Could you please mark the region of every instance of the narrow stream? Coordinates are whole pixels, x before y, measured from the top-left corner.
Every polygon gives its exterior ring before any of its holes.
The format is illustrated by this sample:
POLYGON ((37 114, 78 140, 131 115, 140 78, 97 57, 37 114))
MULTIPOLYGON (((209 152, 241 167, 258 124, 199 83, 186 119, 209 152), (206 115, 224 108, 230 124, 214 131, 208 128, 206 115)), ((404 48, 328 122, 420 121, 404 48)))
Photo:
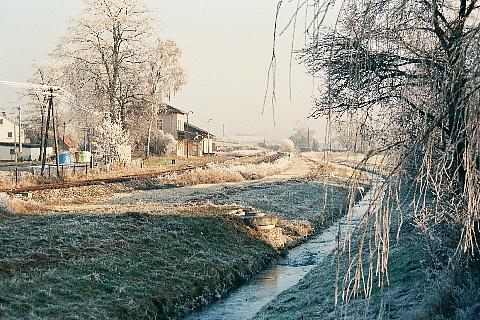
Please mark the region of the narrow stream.
POLYGON ((352 228, 356 226, 375 199, 375 192, 378 176, 373 176, 374 182, 371 189, 353 209, 351 214, 345 216, 318 235, 313 237, 307 242, 289 251, 288 256, 271 267, 255 276, 251 281, 235 290, 231 294, 202 310, 187 316, 185 320, 206 319, 211 320, 218 319, 241 320, 253 318, 258 311, 281 293, 299 282, 303 278, 337 247, 337 235, 341 227, 341 239, 352 228))

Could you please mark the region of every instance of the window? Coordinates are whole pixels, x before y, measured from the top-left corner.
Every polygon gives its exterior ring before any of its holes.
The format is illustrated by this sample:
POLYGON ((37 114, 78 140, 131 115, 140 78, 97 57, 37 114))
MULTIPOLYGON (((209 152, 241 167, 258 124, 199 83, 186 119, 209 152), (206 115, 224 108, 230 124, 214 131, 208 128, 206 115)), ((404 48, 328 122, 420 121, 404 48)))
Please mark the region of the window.
POLYGON ((8 132, 7 136, 8 138, 12 138, 13 136, 13 132, 8 132))
POLYGON ((157 123, 157 129, 159 130, 163 130, 163 119, 159 119, 157 123))
POLYGON ((10 149, 9 152, 10 150, 10 155, 15 155, 16 154, 15 149, 10 149))
POLYGON ((3 119, 0 119, 0 125, 3 125, 3 119))

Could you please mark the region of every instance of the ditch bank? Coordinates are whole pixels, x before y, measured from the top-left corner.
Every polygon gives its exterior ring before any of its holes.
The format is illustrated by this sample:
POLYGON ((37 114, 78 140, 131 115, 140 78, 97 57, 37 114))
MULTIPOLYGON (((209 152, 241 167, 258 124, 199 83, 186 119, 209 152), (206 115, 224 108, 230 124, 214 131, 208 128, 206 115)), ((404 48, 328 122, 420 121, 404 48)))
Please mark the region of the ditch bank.
POLYGON ((197 215, 150 215, 139 213, 104 216, 81 214, 29 216, 0 215, 0 240, 2 247, 0 254, 0 318, 23 319, 93 318, 102 319, 159 319, 176 318, 221 296, 247 279, 279 257, 280 253, 264 242, 253 238, 244 228, 222 218, 197 215))
POLYGON ((307 275, 337 247, 337 241, 341 240, 342 235, 338 234, 341 226, 343 235, 354 227, 362 220, 363 216, 374 200, 375 188, 366 194, 362 200, 354 206, 349 214, 345 214, 339 219, 334 219, 330 225, 310 238, 304 243, 290 250, 285 258, 281 259, 271 266, 257 275, 250 281, 222 299, 203 310, 186 317, 187 320, 214 320, 229 319, 233 320, 252 319, 260 309, 275 299, 278 295, 292 287, 307 275))

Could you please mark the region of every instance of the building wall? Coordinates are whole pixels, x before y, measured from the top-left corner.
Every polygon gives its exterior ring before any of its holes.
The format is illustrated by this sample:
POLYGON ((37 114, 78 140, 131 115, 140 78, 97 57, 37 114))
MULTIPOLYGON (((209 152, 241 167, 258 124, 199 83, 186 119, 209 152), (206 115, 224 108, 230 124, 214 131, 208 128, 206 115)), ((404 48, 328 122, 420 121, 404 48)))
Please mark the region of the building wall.
POLYGON ((186 156, 186 140, 179 140, 181 141, 177 141, 177 156, 182 157, 186 156))
POLYGON ((15 150, 13 146, 0 146, 0 161, 12 161, 15 159, 15 155, 10 153, 11 150, 15 150))
POLYGON ((185 131, 185 124, 186 116, 183 114, 160 114, 158 118, 162 122, 157 124, 158 130, 160 126, 164 134, 172 134, 177 141, 177 156, 186 156, 186 141, 179 141, 178 136, 178 131, 185 131))
MULTIPOLYGON (((18 126, 13 123, 13 122, 6 118, 2 115, 0 115, 0 142, 11 142, 11 143, 15 142, 15 139, 18 143, 18 126), (9 133, 11 133, 11 137, 9 137, 9 133)), ((24 143, 25 141, 25 134, 23 128, 21 131, 21 142, 24 143)))
POLYGON ((204 155, 203 154, 203 150, 202 141, 200 140, 196 141, 189 141, 188 144, 188 152, 189 156, 193 156, 195 157, 204 155))
MULTIPOLYGON (((161 119, 161 126, 164 133, 165 134, 171 134, 176 138, 174 139, 178 139, 178 131, 185 131, 185 124, 186 116, 182 114, 161 114, 158 119, 160 120, 161 119)), ((157 124, 157 129, 160 125, 158 124, 157 124)))
POLYGON ((203 152, 204 154, 215 153, 213 147, 213 139, 211 138, 204 138, 202 142, 203 152))
MULTIPOLYGON (((17 151, 20 157, 27 161, 35 161, 39 159, 40 153, 40 147, 22 147, 22 153, 19 152, 19 148, 17 145, 17 151)), ((14 150, 14 146, 4 146, 0 145, 0 161, 15 161, 15 154, 10 152, 14 150)), ((51 156, 54 152, 52 147, 47 147, 47 156, 51 156)))

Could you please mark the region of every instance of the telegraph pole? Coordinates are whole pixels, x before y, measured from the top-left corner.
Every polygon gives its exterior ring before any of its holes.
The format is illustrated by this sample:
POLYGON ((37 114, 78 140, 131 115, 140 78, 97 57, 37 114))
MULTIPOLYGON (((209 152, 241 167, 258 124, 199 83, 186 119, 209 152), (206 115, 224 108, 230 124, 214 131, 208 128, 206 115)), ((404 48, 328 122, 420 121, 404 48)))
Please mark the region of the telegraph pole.
POLYGON ((65 149, 66 151, 66 148, 67 150, 65 141, 66 127, 66 123, 64 120, 63 125, 63 138, 62 138, 65 149))
POLYGON ((41 176, 44 176, 45 167, 46 159, 46 155, 48 140, 48 134, 50 123, 52 107, 53 107, 53 88, 49 88, 49 96, 47 112, 47 116, 45 128, 44 139, 43 151, 42 155, 42 159, 41 176))
POLYGON ((22 145, 22 139, 21 122, 21 108, 19 105, 18 110, 18 126, 19 140, 18 138, 19 144, 19 153, 21 154, 23 152, 22 145))
POLYGON ((54 111, 53 97, 52 99, 51 111, 52 115, 52 122, 54 137, 55 160, 57 175, 57 177, 61 177, 60 176, 58 153, 58 144, 57 123, 56 123, 58 119, 54 119, 56 118, 54 111))
POLYGON ((18 161, 17 144, 17 128, 14 123, 14 138, 13 136, 14 144, 14 156, 15 154, 14 160, 16 164, 18 161))

